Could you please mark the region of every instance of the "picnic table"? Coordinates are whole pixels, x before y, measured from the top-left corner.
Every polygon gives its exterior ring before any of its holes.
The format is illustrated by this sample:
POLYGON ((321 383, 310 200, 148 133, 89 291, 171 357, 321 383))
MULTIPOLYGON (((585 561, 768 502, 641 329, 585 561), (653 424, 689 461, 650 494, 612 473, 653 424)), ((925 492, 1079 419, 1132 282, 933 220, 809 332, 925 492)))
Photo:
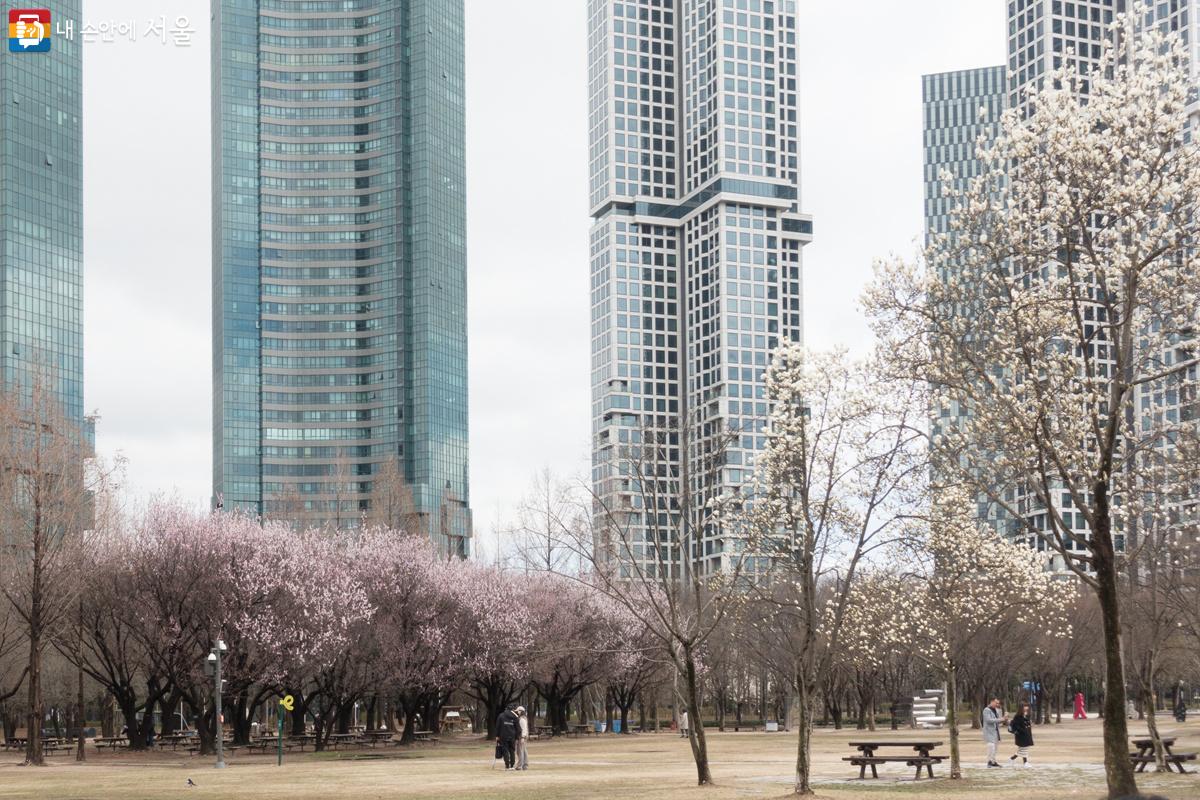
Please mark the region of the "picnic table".
MULTIPOLYGON (((264 754, 270 750, 278 750, 280 743, 278 735, 262 735, 252 740, 246 748, 251 751, 261 749, 264 754)), ((297 743, 285 739, 283 743, 283 748, 289 752, 297 743)))
POLYGON ((315 743, 316 736, 312 734, 301 734, 298 735, 287 737, 287 741, 289 741, 300 748, 302 753, 306 744, 315 743))
POLYGON ((342 744, 357 744, 358 734, 354 733, 347 733, 345 734, 331 734, 329 737, 330 744, 335 748, 342 744))
POLYGON ((160 735, 157 739, 157 744, 160 749, 165 749, 169 744, 174 751, 181 744, 187 742, 196 738, 194 734, 180 733, 178 734, 172 734, 160 735))
POLYGON ((413 730, 413 736, 416 741, 437 743, 440 739, 434 736, 432 731, 428 730, 413 730))
POLYGON ((900 762, 916 768, 914 780, 920 780, 923 767, 927 771, 928 777, 933 778, 932 766, 946 757, 932 753, 933 749, 942 745, 942 741, 920 740, 874 740, 872 741, 852 741, 848 744, 859 751, 858 755, 842 759, 860 767, 859 779, 865 779, 865 770, 870 767, 873 778, 878 778, 877 768, 879 764, 890 762, 900 762), (894 747, 910 749, 915 752, 909 755, 889 756, 877 755, 877 751, 886 747, 894 747))
POLYGON ((569 732, 576 735, 587 734, 591 734, 594 730, 594 726, 586 723, 574 723, 569 726, 569 732))
POLYGON ((535 733, 539 736, 553 736, 555 731, 553 725, 535 725, 535 733))
MULTIPOLYGON (((1131 743, 1138 749, 1130 754, 1131 761, 1136 767, 1136 772, 1144 772, 1146 765, 1155 762, 1153 739, 1148 737, 1131 737, 1131 743)), ((1197 753, 1174 753, 1172 748, 1176 741, 1176 737, 1165 737, 1161 739, 1164 751, 1164 759, 1169 772, 1173 765, 1180 774, 1187 773, 1182 762, 1197 760, 1197 753)))
POLYGON ((129 742, 127 736, 115 736, 113 737, 96 737, 93 741, 98 751, 106 747, 114 750, 119 747, 127 747, 129 742))
POLYGON ((364 731, 362 734, 362 739, 372 746, 372 747, 379 743, 385 743, 393 738, 393 732, 389 730, 375 730, 373 731, 364 731))

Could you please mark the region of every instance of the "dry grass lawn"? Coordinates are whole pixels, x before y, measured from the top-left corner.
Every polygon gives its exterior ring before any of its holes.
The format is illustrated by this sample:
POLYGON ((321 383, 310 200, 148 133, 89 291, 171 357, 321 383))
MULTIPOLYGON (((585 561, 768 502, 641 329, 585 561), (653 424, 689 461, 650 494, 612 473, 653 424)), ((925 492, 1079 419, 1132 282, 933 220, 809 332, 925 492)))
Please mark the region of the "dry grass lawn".
MULTIPOLYGON (((233 754, 225 771, 213 770, 211 759, 170 753, 132 754, 88 753, 88 763, 77 766, 72 756, 54 755, 46 768, 21 767, 14 755, 0 760, 0 798, 53 798, 57 800, 148 800, 159 798, 206 798, 270 800, 409 798, 485 798, 489 800, 552 800, 582 798, 674 800, 759 797, 780 798, 788 794, 794 765, 795 736, 785 733, 711 733, 709 739, 716 787, 698 789, 687 743, 670 734, 596 737, 530 743, 530 771, 508 773, 492 766, 492 746, 475 739, 460 739, 408 749, 288 755, 283 769, 276 768, 273 756, 233 754), (189 777, 198 785, 193 789, 185 785, 189 777)), ((1033 769, 982 769, 984 751, 977 732, 964 731, 965 780, 956 783, 943 778, 914 782, 909 767, 892 765, 882 768, 880 781, 857 781, 857 771, 840 760, 852 751, 846 744, 865 735, 856 731, 818 731, 814 742, 818 794, 839 800, 898 798, 1026 800, 1103 796, 1099 722, 1092 720, 1037 728, 1033 769)), ((1200 774, 1162 776, 1146 774, 1139 784, 1171 800, 1200 799, 1200 774)), ((1177 751, 1200 751, 1200 723, 1172 724, 1163 728, 1178 737, 1177 751)), ((879 731, 877 737, 912 738, 912 731, 879 731)), ((945 742, 945 731, 931 733, 945 742)), ((1145 731, 1133 722, 1133 733, 1145 731)), ((934 774, 946 775, 943 765, 934 774)))

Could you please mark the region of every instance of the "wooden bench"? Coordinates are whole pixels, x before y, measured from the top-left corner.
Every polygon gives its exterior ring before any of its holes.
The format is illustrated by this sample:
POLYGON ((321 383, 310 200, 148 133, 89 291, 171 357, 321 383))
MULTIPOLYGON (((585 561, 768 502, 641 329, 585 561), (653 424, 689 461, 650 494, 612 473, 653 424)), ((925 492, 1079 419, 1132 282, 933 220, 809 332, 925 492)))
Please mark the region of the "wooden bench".
POLYGON ((877 766, 889 762, 897 762, 916 767, 914 780, 920 780, 922 769, 926 770, 929 778, 934 778, 932 766, 942 761, 944 757, 940 756, 923 756, 919 755, 905 756, 858 756, 843 757, 843 760, 860 767, 859 779, 865 780, 865 770, 870 767, 873 778, 878 778, 877 766))
POLYGON ((756 732, 760 729, 758 725, 741 724, 743 725, 734 724, 733 729, 736 733, 743 729, 746 729, 752 732, 756 732))

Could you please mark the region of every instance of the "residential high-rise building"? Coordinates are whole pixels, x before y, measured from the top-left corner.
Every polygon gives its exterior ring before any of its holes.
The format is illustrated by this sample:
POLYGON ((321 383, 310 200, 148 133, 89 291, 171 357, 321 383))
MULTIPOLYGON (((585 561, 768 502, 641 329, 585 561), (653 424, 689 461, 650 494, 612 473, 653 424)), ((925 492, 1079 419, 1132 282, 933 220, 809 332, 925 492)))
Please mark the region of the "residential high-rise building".
POLYGON ((988 67, 925 75, 922 79, 924 206, 927 236, 949 233, 950 202, 945 196, 946 188, 965 190, 971 180, 980 174, 980 166, 976 154, 976 145, 980 136, 990 139, 997 133, 1001 116, 1006 106, 1005 66, 988 67), (941 173, 948 170, 954 179, 949 187, 942 181, 941 173))
MULTIPOLYGON (((66 416, 91 434, 83 415, 82 246, 82 54, 79 39, 53 35, 53 25, 80 19, 79 1, 55 2, 50 23, 39 22, 36 14, 20 23, 30 32, 24 40, 12 39, 0 58, 0 313, 0 388, 28 391, 36 383, 48 387, 66 416), (48 37, 49 48, 32 42, 39 33, 48 37)), ((6 22, 14 4, 2 4, 6 22)))
MULTIPOLYGON (((993 126, 1004 108, 1026 109, 1030 90, 1041 88, 1047 75, 1067 63, 1078 75, 1077 90, 1085 94, 1115 28, 1131 31, 1154 29, 1178 38, 1186 48, 1193 77, 1200 69, 1197 44, 1189 32, 1200 6, 1200 0, 1009 0, 1007 20, 1008 66, 924 76, 925 142, 925 212, 927 236, 948 233, 950 207, 941 194, 945 188, 937 172, 946 167, 955 175, 954 188, 962 188, 980 169, 971 143, 981 134, 995 133, 993 126), (986 111, 983 119, 968 116, 962 104, 986 111)), ((1023 509, 1024 520, 1007 519, 1004 510, 979 498, 979 515, 1002 530, 1027 539, 1029 530, 1046 530, 1048 509, 1033 493, 1020 486, 1004 487, 1009 506, 1023 509)), ((1177 375, 1140 387, 1136 406, 1178 419, 1187 417, 1181 404, 1196 393, 1180 391, 1179 382, 1195 381, 1194 367, 1189 374, 1177 375)), ((1068 492, 1051 491, 1054 515, 1081 537, 1089 536, 1085 516, 1073 508, 1068 492)), ((955 404, 937 411, 943 425, 951 422, 962 410, 955 404)), ((1200 105, 1194 102, 1188 113, 1195 121, 1200 113, 1200 105)), ((1065 560, 1056 554, 1053 567, 1065 570, 1065 560)), ((1115 536, 1117 547, 1124 546, 1124 535, 1115 536)), ((1163 363, 1172 364, 1173 353, 1166 353, 1163 363)), ((1030 544, 1042 548, 1044 543, 1030 539, 1030 544)), ((935 432, 940 419, 934 419, 935 432)))
POLYGON ((785 340, 802 340, 801 248, 812 238, 812 218, 800 212, 796 10, 794 0, 588 0, 591 248, 593 480, 597 511, 620 516, 629 533, 624 559, 709 573, 726 569, 739 550, 731 533, 710 525, 678 542, 683 493, 692 509, 747 482, 764 441, 763 427, 768 413, 764 375, 772 350, 785 340), (629 461, 646 455, 652 441, 657 448, 654 481, 629 461))
POLYGON ((302 523, 353 526, 366 518, 424 528, 445 550, 466 554, 469 534, 464 105, 464 17, 462 0, 222 0, 214 4, 212 45, 213 159, 213 351, 214 503, 302 523))
MULTIPOLYGON (((1007 96, 1004 66, 995 66, 926 75, 922 77, 923 121, 923 156, 925 235, 927 243, 935 236, 951 235, 951 199, 945 196, 947 190, 963 191, 982 172, 976 149, 981 138, 985 141, 992 139, 998 131, 1007 96), (947 171, 951 177, 948 185, 942 178, 947 171)), ((931 429, 935 436, 946 426, 952 426, 966 411, 954 400, 932 412, 931 429)), ((994 517, 997 512, 985 498, 979 497, 977 513, 982 520, 994 517)), ((951 277, 947 273, 954 265, 941 265, 940 278, 945 281, 951 277)))

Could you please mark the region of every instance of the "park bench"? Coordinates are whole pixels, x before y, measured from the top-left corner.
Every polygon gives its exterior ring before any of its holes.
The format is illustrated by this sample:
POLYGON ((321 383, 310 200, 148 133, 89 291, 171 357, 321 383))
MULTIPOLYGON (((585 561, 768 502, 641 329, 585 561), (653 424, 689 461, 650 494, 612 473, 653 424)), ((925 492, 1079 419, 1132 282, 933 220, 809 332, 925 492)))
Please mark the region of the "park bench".
POLYGON ((740 725, 735 723, 733 727, 734 732, 739 732, 744 729, 748 730, 752 732, 756 732, 760 729, 758 725, 746 724, 742 724, 740 725))
POLYGON ((915 768, 914 780, 920 780, 922 770, 926 770, 929 778, 934 778, 932 766, 944 760, 945 756, 935 754, 931 751, 943 743, 939 741, 904 741, 853 741, 848 744, 858 749, 860 753, 842 759, 860 768, 859 779, 865 779, 866 768, 870 767, 873 778, 878 778, 877 766, 889 762, 902 763, 915 768), (896 756, 885 756, 877 755, 877 751, 884 747, 899 747, 912 749, 915 753, 896 756))

